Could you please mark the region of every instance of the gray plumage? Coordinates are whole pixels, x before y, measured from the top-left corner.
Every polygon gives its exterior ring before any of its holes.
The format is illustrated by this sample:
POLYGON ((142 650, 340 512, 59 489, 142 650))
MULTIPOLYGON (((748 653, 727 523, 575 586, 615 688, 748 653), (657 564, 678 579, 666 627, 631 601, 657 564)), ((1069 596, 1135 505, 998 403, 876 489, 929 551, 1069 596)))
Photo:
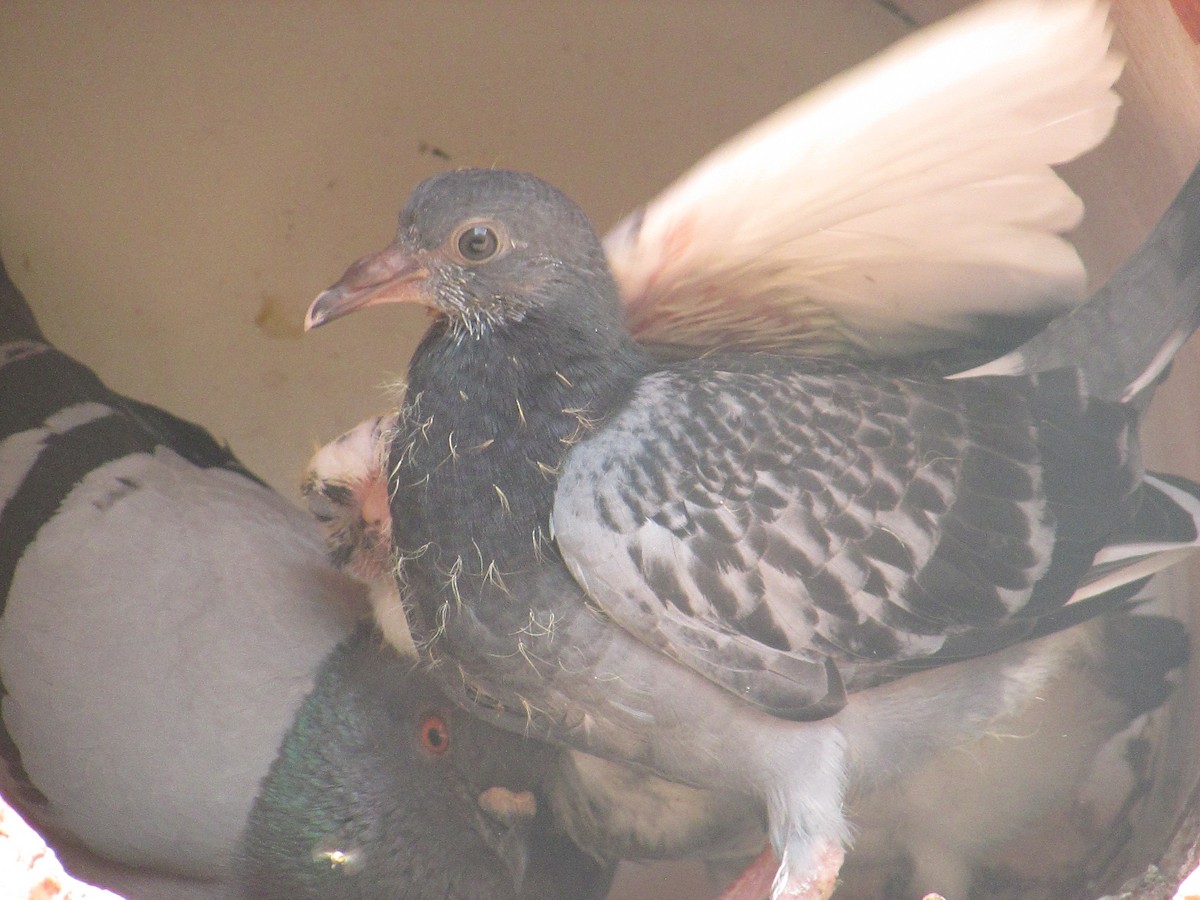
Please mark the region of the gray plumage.
POLYGON ((311 689, 318 664, 348 632, 353 616, 364 602, 362 588, 330 567, 312 520, 247 473, 231 453, 200 427, 111 391, 85 366, 45 342, 17 289, 0 269, 0 330, 0 674, 4 692, 0 710, 5 794, 38 824, 69 835, 103 857, 181 875, 208 878, 226 876, 254 795, 296 710, 311 689))
POLYGON ((691 784, 759 796, 783 861, 778 891, 793 896, 822 896, 850 833, 840 808, 847 787, 889 777, 1012 710, 1060 663, 1065 626, 1121 604, 1148 575, 1195 547, 1200 506, 1190 483, 1143 476, 1137 430, 1140 397, 1196 318, 1194 235, 1200 230, 1200 176, 1193 176, 1140 255, 1097 303, 1153 307, 1121 318, 1147 324, 1146 338, 1094 330, 1093 314, 1081 313, 1024 346, 1050 367, 1018 359, 1012 374, 951 378, 939 362, 818 359, 745 352, 660 364, 621 329, 619 299, 595 237, 572 202, 529 175, 466 170, 432 178, 413 192, 392 247, 357 264, 309 310, 310 326, 370 303, 415 299, 439 314, 415 356, 389 462, 393 535, 416 628, 446 689, 506 723, 691 784), (1070 347, 1108 341, 1122 351, 1072 358, 1070 347), (1065 368, 1042 354, 1043 341, 1064 348, 1065 368))

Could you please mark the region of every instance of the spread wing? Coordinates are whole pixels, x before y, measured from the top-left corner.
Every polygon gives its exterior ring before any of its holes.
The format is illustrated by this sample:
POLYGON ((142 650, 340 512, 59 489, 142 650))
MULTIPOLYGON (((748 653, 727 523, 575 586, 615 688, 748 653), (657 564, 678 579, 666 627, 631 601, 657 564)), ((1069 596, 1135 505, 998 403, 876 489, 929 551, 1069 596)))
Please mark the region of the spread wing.
MULTIPOLYGON (((1022 379, 926 380, 836 359, 814 359, 784 367, 778 357, 748 356, 685 361, 644 380, 628 405, 567 456, 553 510, 554 535, 571 573, 605 614, 646 642, 776 715, 802 719, 826 714, 842 702, 840 693, 888 680, 918 663, 959 658, 1000 648, 1037 630, 1069 601, 1117 522, 1128 521, 1142 496, 1128 408, 1082 398, 1075 374, 1063 371, 1022 379)), ((1105 589, 1124 583, 1106 572, 1105 589)), ((1195 522, 1180 526, 1194 540, 1195 522)))
POLYGON ((1082 202, 1050 168, 1094 148, 1111 128, 1119 100, 1111 89, 1121 64, 1110 48, 1104 7, 1093 1, 1001 0, 972 9, 923 30, 786 106, 712 153, 649 204, 624 220, 605 239, 606 250, 624 298, 631 330, 640 341, 699 347, 806 347, 817 353, 859 352, 882 357, 964 345, 982 334, 995 334, 996 319, 1031 319, 1036 326, 1080 301, 1085 285, 1084 267, 1072 246, 1059 236, 1082 218, 1082 202))

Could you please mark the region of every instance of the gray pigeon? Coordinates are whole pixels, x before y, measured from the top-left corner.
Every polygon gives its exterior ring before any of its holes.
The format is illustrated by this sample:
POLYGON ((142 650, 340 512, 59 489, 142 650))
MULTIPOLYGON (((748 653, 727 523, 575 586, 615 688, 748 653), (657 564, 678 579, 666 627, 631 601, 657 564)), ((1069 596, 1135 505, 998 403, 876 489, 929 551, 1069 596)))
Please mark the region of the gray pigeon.
POLYGON ((747 793, 763 803, 778 864, 775 897, 824 897, 831 893, 851 832, 844 813, 845 793, 889 781, 955 741, 970 739, 1033 694, 1069 653, 1074 623, 1120 605, 1151 575, 1196 547, 1200 488, 1181 479, 1144 473, 1136 424, 1152 387, 1194 326, 1200 306, 1200 175, 1193 176, 1138 254, 1090 301, 988 368, 955 376, 936 360, 920 355, 889 360, 720 351, 663 364, 631 340, 602 248, 583 213, 561 193, 529 174, 463 169, 419 185, 401 214, 395 243, 356 264, 309 309, 310 328, 369 304, 406 300, 431 307, 436 318, 413 358, 388 462, 393 539, 417 637, 444 688, 496 721, 693 786, 747 793))
MULTIPOLYGON (((842 872, 839 896, 905 900, 938 891, 949 897, 969 896, 976 878, 986 870, 992 885, 1007 843, 1029 832, 1045 814, 1076 803, 1098 751, 1117 733, 1169 697, 1171 674, 1189 658, 1186 632, 1178 621, 1120 611, 1088 623, 1063 669, 1039 688, 1035 701, 991 722, 987 733, 971 746, 955 743, 912 774, 849 801, 856 839, 842 872)), ((716 881, 725 881, 763 845, 761 811, 744 796, 692 789, 578 752, 567 752, 547 775, 545 789, 557 820, 580 846, 602 858, 641 859, 703 857, 716 881)), ((318 451, 305 484, 315 513, 330 526, 327 536, 337 561, 372 581, 373 603, 385 637, 412 647, 394 584, 384 568, 391 527, 385 489, 379 493, 381 438, 394 426, 394 417, 370 419, 318 451)), ((1064 856, 1054 862, 1076 870, 1080 885, 1095 870, 1083 871, 1083 860, 1064 856)), ((1070 894, 1069 885, 1051 884, 1050 890, 1070 894)))
POLYGON ((204 430, 158 409, 111 392, 88 368, 47 343, 17 289, 0 268, 0 672, 4 791, 37 825, 70 835, 103 857, 187 876, 210 879, 227 873, 254 794, 322 661, 348 633, 365 599, 361 587, 327 565, 318 532, 306 516, 253 477, 204 430))
POLYGON ((408 657, 402 657, 371 629, 362 628, 324 663, 316 687, 299 712, 251 812, 237 880, 240 894, 248 900, 418 900, 499 900, 507 898, 599 900, 606 893, 613 867, 600 865, 556 831, 548 805, 538 800, 544 774, 552 769, 557 750, 499 730, 454 707, 408 657))
MULTIPOLYGON (((352 882, 370 885, 361 897, 549 897, 599 895, 611 874, 551 830, 548 808, 532 796, 551 750, 458 714, 442 713, 454 740, 431 770, 392 737, 448 703, 412 665, 364 640, 339 648, 366 605, 363 587, 330 567, 315 523, 252 476, 202 428, 109 390, 89 369, 47 343, 23 297, 0 268, 0 783, 4 795, 97 878, 133 897, 225 896, 260 782, 272 772, 255 810, 250 859, 277 884, 295 884, 314 869, 313 851, 336 836, 321 831, 321 802, 281 810, 281 784, 296 796, 352 776, 363 785, 408 787, 381 807, 342 797, 340 810, 372 837, 346 849, 370 854, 352 882), (275 838, 297 837, 302 826, 312 843, 298 859, 273 855, 275 838)), ((303 897, 258 883, 253 896, 303 897)), ((428 725, 426 743, 440 741, 442 733, 428 725)))

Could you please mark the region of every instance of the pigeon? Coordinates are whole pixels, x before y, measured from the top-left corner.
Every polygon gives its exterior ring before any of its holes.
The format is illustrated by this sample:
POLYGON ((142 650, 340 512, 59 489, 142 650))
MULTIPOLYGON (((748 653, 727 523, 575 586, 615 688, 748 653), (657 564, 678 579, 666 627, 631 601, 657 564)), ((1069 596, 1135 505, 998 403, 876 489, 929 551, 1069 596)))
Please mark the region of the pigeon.
POLYGON ((719 350, 664 363, 631 338, 603 248, 582 211, 562 193, 532 175, 500 170, 458 170, 422 182, 401 212, 395 243, 356 264, 309 308, 310 328, 378 302, 417 302, 433 310, 434 321, 413 357, 387 463, 394 554, 411 628, 439 683, 460 702, 504 725, 688 785, 756 796, 769 823, 775 898, 829 896, 852 834, 843 808, 847 792, 884 783, 1020 705, 1063 663, 1074 623, 1121 605, 1154 573, 1196 549, 1200 487, 1142 469, 1136 424, 1156 382, 1196 324, 1199 305, 1200 175, 1193 175, 1142 248, 1101 291, 1006 355, 963 373, 922 352, 893 358, 719 350))
POLYGON ((251 900, 315 900, 409 898, 528 898, 598 900, 606 894, 614 866, 597 863, 557 831, 548 807, 537 800, 542 774, 552 766, 555 749, 499 730, 454 707, 407 655, 398 654, 374 629, 363 627, 326 660, 251 810, 237 877, 238 895, 251 900), (506 869, 495 865, 498 856, 506 861, 506 869), (523 884, 518 893, 513 875, 523 884))
MULTIPOLYGON (((1083 203, 1050 167, 1089 151, 1109 133, 1120 101, 1112 88, 1123 64, 1111 48, 1105 5, 1091 0, 998 0, 948 17, 787 105, 706 156, 649 204, 626 217, 604 238, 605 251, 619 286, 630 333, 661 355, 739 345, 885 356, 941 351, 948 361, 985 361, 1011 348, 1082 299, 1087 274, 1075 249, 1060 236, 1081 221, 1083 203)), ((303 488, 311 510, 326 528, 333 561, 371 584, 375 618, 392 642, 412 647, 399 596, 390 584, 391 548, 385 465, 391 416, 384 416, 346 433, 317 454, 303 488)))
MULTIPOLYGON (((1105 5, 1094 0, 998 0, 948 17, 781 108, 709 154, 646 206, 625 217, 603 240, 632 335, 662 356, 736 346, 888 356, 939 351, 956 359, 986 361, 1013 347, 1082 299, 1087 276, 1077 251, 1060 236, 1082 220, 1083 203, 1049 166, 1071 160, 1096 146, 1110 131, 1120 100, 1112 88, 1123 64, 1111 47, 1105 5), (690 287, 719 284, 721 292, 690 287)), ((303 489, 311 510, 326 528, 333 562, 378 587, 392 563, 384 465, 393 417, 383 415, 337 438, 315 457, 303 489)), ((384 585, 373 606, 386 635, 407 645, 407 631, 393 591, 384 585)))
MULTIPOLYGON (((1137 505, 1157 511, 1177 505, 1186 512, 1164 529, 1173 543, 1168 552, 1118 559, 1112 547, 1094 568, 1085 546, 1100 535, 1064 533, 1051 568, 1045 558, 1027 561, 1021 574, 987 570, 983 553, 953 556, 953 532, 927 578, 946 577, 945 568, 966 565, 968 578, 992 579, 1002 598, 989 614, 966 603, 957 620, 932 607, 918 614, 915 621, 892 627, 913 610, 890 602, 895 586, 872 568, 873 584, 854 586, 868 596, 865 611, 841 596, 839 578, 867 578, 865 573, 827 571, 800 553, 790 563, 779 555, 796 549, 766 544, 762 533, 748 535, 751 559, 722 545, 754 528, 753 516, 746 522, 745 504, 787 507, 778 480, 760 480, 758 498, 740 492, 751 489, 745 484, 727 485, 734 493, 721 497, 722 464, 736 465, 748 446, 734 437, 787 397, 763 397, 760 409, 747 411, 713 443, 726 440, 739 448, 723 460, 704 457, 705 448, 692 446, 695 432, 715 423, 694 418, 663 442, 699 453, 716 471, 684 474, 704 489, 679 505, 639 505, 635 498, 658 489, 669 494, 675 487, 650 453, 632 460, 606 455, 618 445, 645 450, 654 443, 646 440, 662 419, 662 408, 643 403, 645 418, 612 426, 613 410, 638 409, 640 387, 649 381, 657 387, 670 369, 627 342, 626 328, 647 342, 662 339, 699 351, 720 348, 788 350, 841 355, 815 365, 817 382, 839 383, 845 375, 873 371, 892 383, 909 378, 945 386, 946 364, 929 355, 913 360, 912 355, 996 334, 997 318, 1010 318, 1014 289, 991 300, 992 286, 1008 277, 1028 289, 1030 278, 1011 275, 1014 258, 1049 259, 1054 253, 1035 253, 1034 248, 1059 247, 1035 229, 1021 230, 1033 218, 998 221, 987 216, 997 199, 1034 197, 1032 185, 1053 177, 1044 163, 1066 158, 1026 161, 1042 180, 964 178, 961 145, 945 154, 946 169, 904 194, 905 179, 888 182, 894 167, 862 168, 844 206, 838 206, 837 178, 827 196, 807 197, 808 208, 820 211, 807 257, 826 263, 800 270, 785 255, 810 232, 779 227, 783 216, 759 215, 771 194, 787 198, 779 154, 758 157, 759 168, 741 167, 736 180, 727 176, 748 148, 739 146, 702 166, 657 202, 629 219, 605 243, 608 259, 620 282, 627 308, 618 315, 602 259, 593 243, 571 258, 557 251, 573 242, 563 238, 548 252, 550 232, 591 232, 581 214, 544 185, 492 191, 492 183, 520 176, 467 172, 420 187, 402 217, 397 242, 386 252, 360 261, 310 309, 308 324, 312 327, 359 306, 421 294, 440 318, 414 359, 400 425, 391 441, 392 513, 405 517, 394 522, 402 584, 420 609, 410 611, 426 640, 428 652, 465 701, 489 708, 513 727, 543 727, 551 737, 640 764, 690 783, 713 783, 721 775, 678 759, 688 738, 650 740, 638 720, 659 722, 654 732, 661 737, 663 718, 674 727, 678 708, 654 709, 657 697, 672 696, 672 686, 650 688, 655 661, 644 661, 646 645, 745 700, 752 709, 775 719, 840 720, 818 743, 831 752, 808 761, 825 782, 829 797, 840 796, 848 778, 843 758, 844 732, 870 701, 897 706, 902 684, 927 706, 921 686, 936 680, 919 670, 1009 647, 999 659, 982 659, 967 676, 952 665, 938 676, 944 682, 957 678, 960 693, 972 679, 993 676, 992 700, 980 699, 966 710, 967 731, 1031 693, 1061 652, 1045 649, 1056 642, 1034 640, 1120 601, 1144 575, 1184 553, 1194 527, 1190 487, 1153 477, 1128 490, 1126 511, 1137 505), (780 625, 780 607, 758 601, 789 586, 777 573, 808 564, 814 585, 837 610, 802 608, 780 625), (957 254, 915 239, 933 222, 948 223, 942 234, 961 229, 972 252, 957 254), (569 504, 597 485, 615 484, 614 472, 642 479, 580 511, 569 504), (863 242, 840 244, 840 239, 865 236, 898 251, 873 270, 863 242), (576 624, 581 604, 620 627, 624 635, 576 624), (634 700, 599 696, 595 686, 607 673, 614 683, 627 683, 634 700), (538 302, 549 296, 584 297, 586 309, 572 308, 573 317, 538 302), (841 356, 910 357, 890 368, 873 363, 865 368, 841 356), (517 208, 544 212, 544 229, 525 229, 531 214, 517 222, 508 215, 517 208), (936 263, 946 256, 961 263, 950 287, 936 263), (725 201, 735 191, 747 198, 740 207, 711 202, 723 187, 725 201), (625 580, 613 579, 605 566, 616 557, 626 564, 625 580), (946 215, 964 195, 976 197, 957 220, 946 215), (888 283, 892 290, 863 298, 863 283, 888 283), (855 627, 831 636, 827 627, 844 615, 855 627), (555 594, 582 594, 575 604, 539 599, 555 594), (833 647, 806 647, 805 632, 812 632, 833 647), (590 454, 601 459, 597 468, 569 467, 590 454), (551 354, 561 367, 537 359, 550 346, 562 349, 551 354), (599 540, 623 531, 634 536, 605 545, 599 540), (655 524, 640 533, 631 521, 644 517, 655 524), (566 687, 570 670, 592 673, 566 687), (605 654, 629 659, 605 668, 605 654), (452 509, 469 524, 446 523, 452 509), (899 310, 900 326, 879 311, 899 310), (928 219, 911 213, 927 200, 928 219), (893 291, 897 284, 915 286, 911 295, 893 291), (1113 588, 1104 603, 1084 602, 1113 588), (648 247, 639 276, 636 255, 648 247), (622 643, 632 633, 643 646, 622 643), (1048 568, 1054 578, 1043 579, 1039 568, 1048 568), (1013 695, 994 689, 1003 681, 1013 695), (504 350, 497 346, 524 333, 504 350), (592 289, 603 299, 592 307, 592 289), (764 584, 763 566, 775 584, 764 584), (1070 612, 1059 610, 1073 596, 1070 612), (915 273, 933 272, 922 281, 915 273), (1088 583, 1075 595, 1080 579, 1088 583)), ((794 841, 791 869, 817 871, 811 887, 816 894, 825 893, 845 841, 845 825, 834 801, 811 804, 804 790, 794 799, 776 783, 766 792, 761 781, 749 787, 767 798, 776 847, 787 843, 787 828, 777 824, 800 809, 828 839, 816 842, 794 841)), ((864 118, 826 144, 820 157, 861 146, 915 168, 930 161, 904 142, 879 140, 888 130, 864 118)), ((869 550, 882 565, 902 569, 912 563, 904 554, 933 552, 929 538, 923 548, 896 540, 892 529, 901 522, 880 520, 869 550)), ((991 174, 1000 153, 995 131, 976 129, 982 137, 973 146, 991 165, 970 167, 991 174)), ((684 394, 717 419, 730 415, 725 387, 706 398, 684 394)), ((1116 103, 1083 104, 1084 115, 1059 117, 1058 122, 1103 122, 1116 103)), ((945 497, 916 498, 925 483, 920 478, 908 492, 922 516, 936 517, 945 497)), ((1053 7, 1104 33, 1103 18, 1083 4, 1053 7)), ((1130 524, 1131 542, 1113 532, 1113 544, 1122 548, 1148 534, 1159 536, 1159 523, 1138 521, 1130 524)), ((750 353, 749 368, 719 372, 733 382, 770 379, 750 353)), ((838 516, 832 545, 860 540, 852 516, 838 516)), ((994 4, 972 20, 977 24, 1000 9, 1006 13, 1049 9, 1038 4, 994 4)), ((683 363, 684 380, 707 377, 715 358, 683 363)), ((872 766, 859 760, 854 781, 869 780, 864 773, 905 769, 902 760, 872 766)), ((907 724, 915 758, 928 751, 916 715, 907 724)), ((1045 313, 1047 297, 1065 297, 1061 284, 1055 290, 1029 292, 1038 300, 1023 312, 1045 313)), ((928 134, 929 147, 946 146, 945 134, 922 117, 917 130, 928 134)), ((780 888, 801 895, 806 886, 792 883, 786 852, 780 888)), ((996 550, 1015 550, 1022 536, 996 533, 996 550)), ((958 59, 978 60, 982 42, 961 44, 958 59)), ((860 486, 846 482, 832 499, 833 510, 860 486)), ((1057 538, 1045 521, 1028 543, 1057 538)), ((906 407, 896 418, 883 417, 880 439, 908 412, 906 407)), ((874 487, 885 494, 898 488, 894 473, 874 487)), ((847 78, 850 85, 884 85, 861 74, 847 78)), ((935 458, 965 446, 952 442, 927 454, 935 458)), ((829 109, 837 91, 827 91, 813 109, 829 109)), ((1101 66, 1077 66, 1077 70, 1115 69, 1100 50, 1101 66)), ((952 83, 955 67, 929 68, 952 83)), ((692 757, 701 756, 714 741, 698 741, 692 757)), ((1077 515, 1103 518, 1107 511, 1097 507, 1077 515)), ((975 112, 975 101, 955 107, 960 113, 975 112)), ((743 708, 730 711, 743 722, 752 713, 743 708)), ((1016 322, 1030 332, 1030 318, 1018 315, 1016 322)), ((987 352, 1014 339, 1005 333, 987 352)), ((1029 96, 1007 89, 998 96, 1029 96)), ((812 161, 799 151, 795 156, 809 166, 812 161)), ((1062 453, 1062 445, 1037 448, 1062 453)), ((729 697, 712 696, 717 708, 729 697)), ((863 111, 886 105, 858 104, 863 111)), ((822 179, 805 179, 822 190, 822 179)), ((660 657, 657 673, 668 671, 660 657)), ((959 388, 967 394, 987 388, 959 388)), ((845 567, 845 556, 830 556, 845 567)), ((837 406, 836 396, 821 406, 837 406)), ((1135 464, 1132 482, 1141 480, 1135 464)), ((984 454, 1003 449, 992 444, 984 454)), ((1096 390, 1098 400, 1112 400, 1096 390)), ((806 731, 819 736, 818 725, 806 731)))
MULTIPOLYGON (((886 871, 893 897, 922 897, 935 889, 948 896, 967 896, 974 879, 1011 838, 1026 831, 1046 811, 1068 806, 1100 747, 1135 718, 1164 702, 1171 690, 1166 678, 1187 660, 1188 639, 1181 623, 1166 618, 1120 613, 1101 619, 1095 635, 1077 642, 1063 671, 1040 688, 1037 699, 1010 718, 993 722, 988 734, 971 747, 956 745, 901 783, 851 799, 850 807, 856 838, 843 873, 850 896, 881 896, 861 883, 886 871), (987 795, 988 801, 960 806, 947 798, 987 795), (1029 735, 1019 742, 1004 738, 1011 734, 1029 735), (903 890, 909 884, 922 884, 921 890, 903 890)), ((742 796, 685 788, 576 751, 568 751, 550 768, 545 791, 559 821, 576 843, 602 859, 651 859, 704 858, 716 882, 722 883, 764 840, 759 811, 742 796)), ((390 517, 379 478, 381 438, 396 428, 394 415, 369 419, 321 449, 314 457, 304 486, 316 516, 331 526, 327 539, 337 563, 374 582, 375 608, 383 635, 395 628, 404 647, 412 647, 400 598, 385 562, 384 544, 390 545, 390 517)))
POLYGON ((327 563, 321 533, 309 516, 267 488, 201 427, 109 390, 92 371, 47 343, 23 297, 0 267, 0 783, 4 796, 53 839, 69 865, 135 898, 225 897, 235 874, 253 873, 254 897, 347 896, 351 894, 280 892, 270 885, 300 883, 315 866, 312 845, 298 861, 281 855, 274 842, 310 835, 314 844, 336 837, 320 831, 322 805, 287 807, 285 801, 343 779, 409 788, 381 808, 343 795, 340 811, 373 837, 345 849, 370 858, 353 879, 369 897, 523 897, 600 896, 611 874, 555 831, 549 807, 535 798, 550 750, 455 712, 412 663, 352 632, 367 609, 364 587, 327 563), (421 741, 423 721, 440 765, 421 766, 412 746, 389 743, 400 732, 421 741), (387 672, 387 690, 372 675, 387 672))
MULTIPOLYGON (((950 16, 792 102, 712 152, 646 206, 627 216, 603 239, 606 255, 621 292, 627 326, 638 341, 663 356, 737 346, 880 356, 939 351, 948 362, 986 361, 1015 346, 1082 299, 1087 276, 1076 250, 1060 236, 1080 223, 1084 204, 1050 167, 1089 151, 1108 134, 1120 101, 1112 89, 1123 62, 1111 49, 1106 5, 1092 0, 998 0, 950 16)), ((322 449, 303 488, 311 510, 326 528, 333 561, 372 585, 372 605, 381 628, 397 646, 412 648, 400 599, 384 573, 392 565, 385 468, 391 415, 363 424, 322 449)))
POLYGON ((244 470, 230 452, 200 427, 109 390, 88 368, 47 343, 19 292, 5 273, 0 284, 0 651, 5 794, 40 827, 70 835, 101 856, 189 877, 210 878, 226 873, 255 793, 321 662, 347 634, 365 599, 361 586, 329 566, 311 520, 244 470))

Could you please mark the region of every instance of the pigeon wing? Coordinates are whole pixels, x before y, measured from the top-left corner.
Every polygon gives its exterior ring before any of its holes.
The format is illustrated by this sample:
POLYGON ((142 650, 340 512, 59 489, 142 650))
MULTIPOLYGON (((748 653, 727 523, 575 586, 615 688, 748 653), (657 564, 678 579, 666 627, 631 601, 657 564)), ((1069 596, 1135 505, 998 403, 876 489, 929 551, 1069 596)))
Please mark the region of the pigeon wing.
POLYGON ((1049 167, 1087 152, 1107 135, 1120 102, 1111 89, 1121 65, 1111 50, 1104 6, 1091 1, 1001 0, 966 11, 919 33, 798 99, 711 153, 648 205, 626 218, 606 237, 605 248, 623 296, 631 331, 640 341, 704 348, 748 347, 891 356, 958 346, 996 334, 997 320, 1027 322, 1009 346, 1082 299, 1086 274, 1075 249, 1058 235, 1079 223, 1083 203, 1049 167))
POLYGON ((601 610, 643 640, 776 715, 802 719, 830 714, 843 702, 842 692, 886 680, 945 651, 955 659, 1000 648, 1029 634, 1038 619, 1067 603, 1114 522, 1130 516, 1140 475, 1130 457, 1129 410, 1112 403, 1089 404, 1069 371, 1021 379, 933 380, 837 359, 813 359, 797 366, 754 355, 686 360, 644 380, 625 407, 569 453, 555 498, 552 527, 571 573, 601 610))

